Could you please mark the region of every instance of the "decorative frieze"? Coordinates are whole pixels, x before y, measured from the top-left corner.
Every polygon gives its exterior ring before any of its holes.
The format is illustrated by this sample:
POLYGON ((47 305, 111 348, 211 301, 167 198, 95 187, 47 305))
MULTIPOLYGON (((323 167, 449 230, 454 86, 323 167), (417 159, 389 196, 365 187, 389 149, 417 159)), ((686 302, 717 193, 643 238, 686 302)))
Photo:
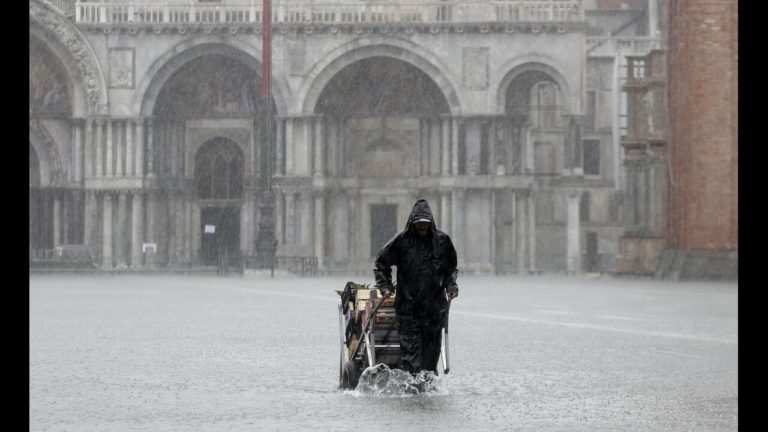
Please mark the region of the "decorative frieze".
POLYGON ((86 90, 87 112, 92 115, 109 113, 106 101, 106 88, 94 54, 77 29, 69 20, 36 1, 29 1, 29 15, 30 25, 38 25, 48 32, 65 47, 76 63, 86 90))

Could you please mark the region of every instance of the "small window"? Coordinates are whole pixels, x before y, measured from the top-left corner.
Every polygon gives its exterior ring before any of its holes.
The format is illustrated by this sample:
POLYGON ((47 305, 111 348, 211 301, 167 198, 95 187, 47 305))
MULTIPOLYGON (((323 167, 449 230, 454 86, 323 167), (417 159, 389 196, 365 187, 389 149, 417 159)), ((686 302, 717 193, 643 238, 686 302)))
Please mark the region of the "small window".
POLYGON ((600 140, 583 140, 583 167, 585 175, 600 175, 600 140))

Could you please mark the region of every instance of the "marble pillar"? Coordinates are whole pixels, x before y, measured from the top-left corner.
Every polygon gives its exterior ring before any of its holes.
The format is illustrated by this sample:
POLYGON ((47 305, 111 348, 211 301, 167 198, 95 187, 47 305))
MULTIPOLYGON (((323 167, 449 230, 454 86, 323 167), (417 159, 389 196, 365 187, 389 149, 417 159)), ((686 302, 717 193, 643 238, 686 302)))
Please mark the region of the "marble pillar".
POLYGON ((526 235, 527 230, 527 226, 526 222, 527 218, 526 209, 526 202, 524 194, 520 192, 514 193, 515 211, 516 239, 517 241, 516 246, 518 270, 518 273, 523 274, 526 268, 526 246, 529 239, 526 235))
POLYGON ((295 166, 295 148, 294 131, 295 119, 291 118, 286 119, 285 133, 286 137, 285 142, 285 175, 292 176, 296 175, 295 166))
POLYGON ((321 176, 325 174, 324 158, 325 154, 324 127, 325 122, 323 117, 319 116, 313 119, 314 131, 313 147, 314 153, 314 157, 313 176, 321 176))
POLYGON ((115 258, 115 262, 117 266, 122 268, 127 266, 126 254, 127 238, 126 240, 127 212, 127 192, 119 192, 118 197, 118 214, 116 230, 115 258))
MULTIPOLYGON (((155 192, 150 191, 146 196, 146 229, 144 239, 145 243, 158 243, 155 237, 156 217, 156 208, 157 198, 155 192)), ((156 253, 147 253, 145 256, 146 260, 145 265, 149 268, 154 268, 156 253)))
POLYGON ((455 175, 459 175, 459 121, 456 117, 451 120, 451 154, 452 170, 451 174, 455 175))
POLYGON ((135 151, 135 167, 134 172, 136 176, 140 178, 144 176, 144 124, 143 118, 136 119, 135 130, 135 137, 134 141, 135 151))
POLYGON ((85 132, 84 155, 84 174, 85 178, 91 178, 94 176, 93 155, 94 151, 93 134, 93 119, 87 118, 85 121, 85 132))
POLYGON ((101 117, 95 120, 96 128, 96 139, 94 144, 95 150, 95 177, 103 177, 105 160, 104 162, 104 143, 103 139, 104 129, 104 121, 101 117))
POLYGON ((297 241, 296 234, 296 202, 294 192, 288 191, 285 195, 285 245, 295 245, 297 241))
POLYGON ((122 121, 115 121, 116 137, 116 160, 115 177, 123 177, 126 171, 124 166, 126 161, 126 149, 127 151, 125 130, 126 122, 122 121))
POLYGON ((113 144, 113 122, 111 119, 107 119, 106 124, 106 144, 105 161, 106 165, 105 170, 105 177, 114 177, 113 144))
POLYGON ((441 175, 445 176, 450 175, 451 146, 450 135, 450 127, 451 119, 443 117, 440 122, 441 126, 441 175))
POLYGON ((567 272, 571 274, 579 273, 581 268, 580 239, 580 217, 579 206, 582 192, 578 191, 571 191, 567 193, 567 272))
POLYGON ((146 127, 147 139, 147 150, 146 154, 147 164, 147 173, 150 177, 155 175, 154 162, 155 155, 154 148, 154 126, 152 118, 148 118, 146 127))
POLYGON ((452 215, 453 221, 451 237, 456 248, 461 253, 465 251, 465 230, 466 226, 465 221, 465 199, 466 191, 462 189, 455 189, 453 192, 452 202, 453 206, 453 210, 452 215))
POLYGON ((126 150, 125 175, 128 177, 133 177, 136 175, 134 158, 135 160, 135 148, 134 125, 134 121, 129 119, 125 123, 126 134, 125 143, 126 150))
POLYGON ((102 212, 103 216, 102 257, 102 265, 104 269, 111 269, 113 264, 112 241, 112 197, 110 193, 105 193, 103 197, 103 210, 102 212))
POLYGON ((318 192, 315 197, 314 207, 315 213, 315 221, 314 225, 315 229, 314 250, 314 254, 318 259, 318 266, 320 270, 324 269, 325 248, 326 216, 326 205, 325 198, 322 192, 318 192))
POLYGON ((61 233, 61 227, 62 213, 61 209, 62 205, 60 196, 58 194, 54 194, 53 203, 53 246, 56 247, 60 246, 62 244, 61 233))
POLYGON ((529 272, 536 272, 536 218, 536 213, 535 196, 532 192, 528 194, 527 201, 527 208, 528 212, 527 216, 528 228, 528 268, 529 272))
POLYGON ((135 269, 142 267, 142 248, 143 226, 143 209, 142 196, 141 192, 134 192, 132 195, 132 210, 131 233, 131 267, 135 269))

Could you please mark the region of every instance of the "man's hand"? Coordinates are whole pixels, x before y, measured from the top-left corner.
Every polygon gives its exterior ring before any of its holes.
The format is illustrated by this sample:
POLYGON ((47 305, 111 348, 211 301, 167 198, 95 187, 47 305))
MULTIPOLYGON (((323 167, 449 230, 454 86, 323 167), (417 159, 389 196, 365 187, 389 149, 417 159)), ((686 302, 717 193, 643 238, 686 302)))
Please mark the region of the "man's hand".
POLYGON ((391 292, 387 289, 385 288, 380 290, 381 295, 383 299, 386 299, 390 297, 391 296, 391 292))
POLYGON ((456 292, 449 292, 447 293, 448 299, 452 300, 458 296, 458 293, 456 292))

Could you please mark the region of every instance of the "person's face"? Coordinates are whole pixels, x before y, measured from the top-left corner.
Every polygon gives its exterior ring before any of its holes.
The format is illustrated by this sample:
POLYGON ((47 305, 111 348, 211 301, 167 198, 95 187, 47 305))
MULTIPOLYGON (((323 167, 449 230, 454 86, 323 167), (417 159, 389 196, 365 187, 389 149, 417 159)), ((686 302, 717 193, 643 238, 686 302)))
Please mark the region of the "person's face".
POLYGON ((430 224, 427 222, 417 222, 415 226, 416 232, 420 235, 418 236, 424 237, 427 235, 430 224))

